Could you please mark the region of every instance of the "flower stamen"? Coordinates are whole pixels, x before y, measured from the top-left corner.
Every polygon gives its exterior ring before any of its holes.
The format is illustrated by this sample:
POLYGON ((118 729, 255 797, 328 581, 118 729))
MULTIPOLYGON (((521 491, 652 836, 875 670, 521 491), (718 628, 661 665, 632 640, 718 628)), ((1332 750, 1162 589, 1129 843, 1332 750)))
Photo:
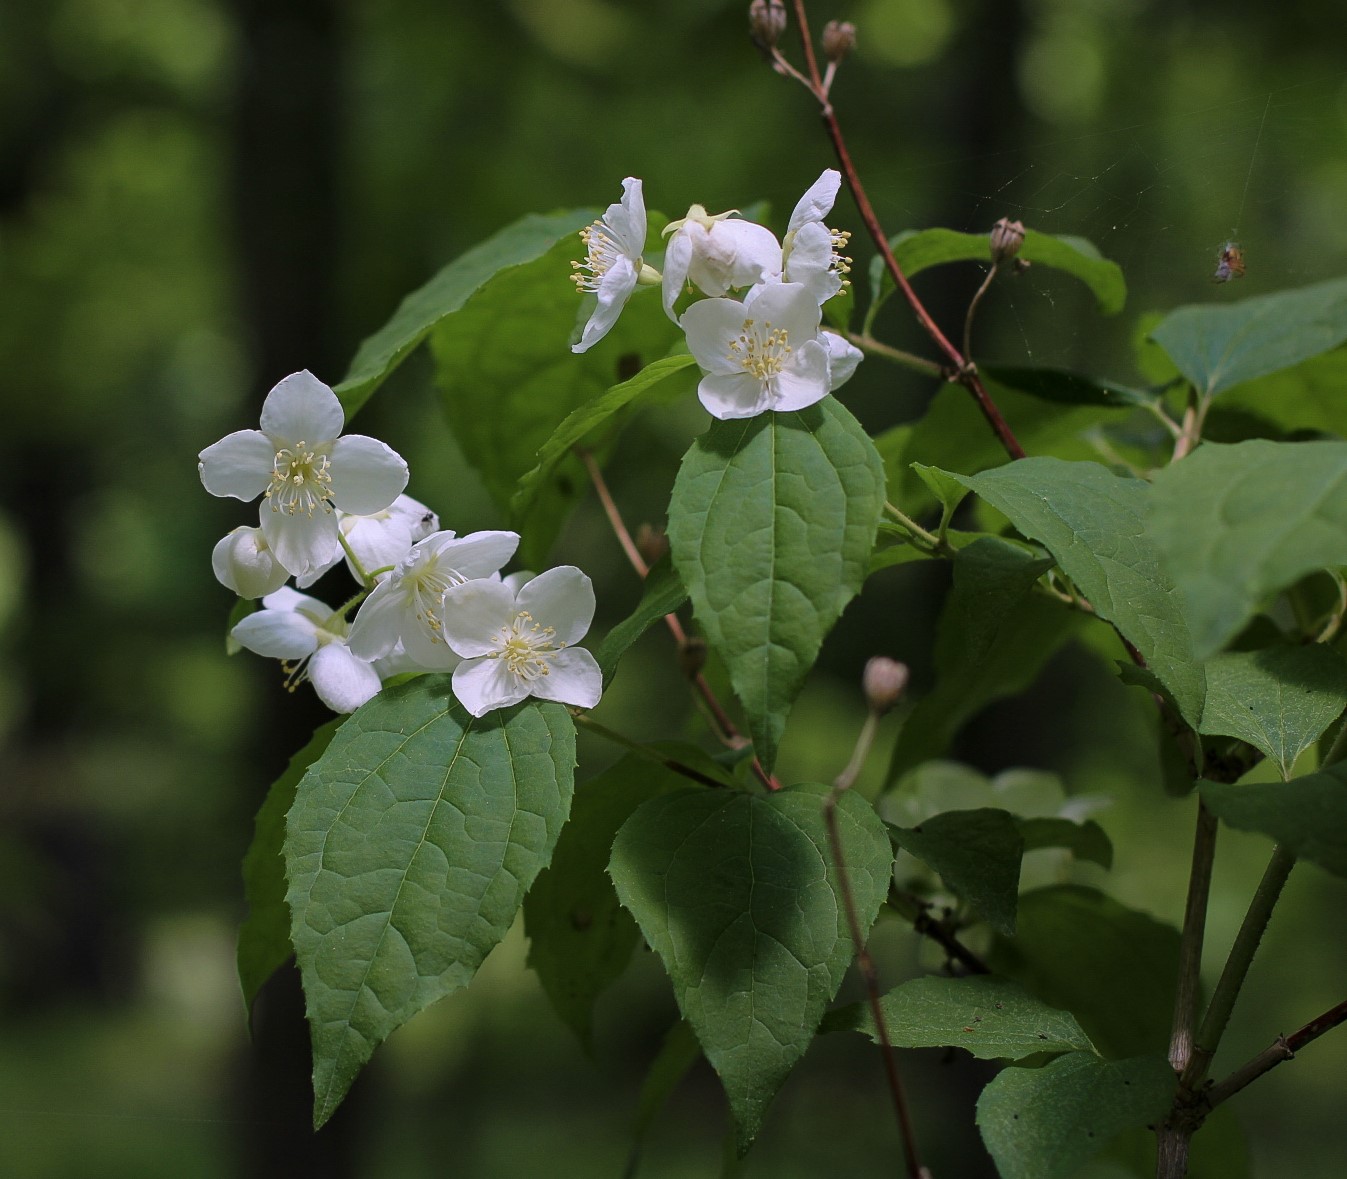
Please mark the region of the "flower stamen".
POLYGON ((750 318, 743 321, 740 336, 730 344, 729 360, 760 380, 767 381, 779 375, 786 365, 793 350, 789 343, 789 334, 786 329, 776 328, 769 322, 758 323, 750 318))
POLYGON ((499 649, 488 653, 486 657, 490 659, 503 659, 509 672, 528 683, 551 674, 550 658, 565 648, 566 643, 556 643, 556 630, 552 627, 541 627, 528 611, 521 611, 509 625, 501 627, 491 640, 499 645, 499 649))
POLYGON ((327 514, 333 512, 330 461, 327 456, 309 448, 307 442, 301 440, 292 447, 282 447, 274 454, 272 475, 263 497, 271 503, 272 511, 282 511, 291 516, 299 514, 312 518, 317 507, 327 514))

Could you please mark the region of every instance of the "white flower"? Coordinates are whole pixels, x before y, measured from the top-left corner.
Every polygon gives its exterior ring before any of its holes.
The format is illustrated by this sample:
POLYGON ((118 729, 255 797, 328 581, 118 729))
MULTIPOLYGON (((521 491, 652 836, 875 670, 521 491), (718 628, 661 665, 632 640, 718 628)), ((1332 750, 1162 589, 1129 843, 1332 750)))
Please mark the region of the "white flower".
POLYGON ((244 647, 263 656, 280 659, 288 674, 287 686, 291 688, 308 678, 322 702, 337 713, 350 713, 374 696, 381 686, 380 676, 369 663, 354 656, 346 643, 347 623, 323 603, 287 587, 263 598, 263 609, 246 617, 233 628, 232 636, 244 647))
POLYGON ((242 598, 251 599, 261 598, 281 588, 288 579, 289 573, 276 559, 259 528, 251 527, 237 527, 216 543, 212 555, 212 567, 217 578, 222 584, 242 598))
POLYGON ((793 211, 782 246, 783 256, 782 274, 784 281, 803 283, 821 304, 838 293, 843 285, 843 276, 849 272, 851 259, 840 253, 846 246, 851 234, 827 228, 822 222, 832 208, 839 190, 841 175, 834 169, 827 169, 806 192, 793 211))
POLYGON ((830 366, 829 390, 834 391, 849 380, 865 354, 839 334, 830 330, 825 330, 820 333, 820 339, 828 350, 830 366))
POLYGON ((829 347, 820 337, 820 308, 808 289, 798 283, 765 284, 751 290, 743 302, 727 299, 708 299, 692 304, 682 319, 690 351, 705 374, 697 389, 700 401, 713 416, 723 420, 752 417, 766 410, 793 411, 812 405, 828 394, 830 377, 829 347))
POLYGON ((602 693, 602 672, 590 652, 572 645, 584 637, 594 614, 595 601, 591 580, 575 567, 566 566, 550 569, 524 584, 516 593, 506 583, 480 579, 454 588, 445 595, 444 639, 463 660, 453 671, 453 693, 473 716, 515 704, 530 695, 585 708, 594 707, 602 693))
POLYGON ((290 573, 300 577, 331 561, 338 547, 336 509, 363 515, 389 507, 407 483, 407 464, 384 443, 363 435, 340 436, 345 416, 334 391, 306 371, 287 376, 270 391, 262 407, 260 430, 242 430, 231 434, 199 453, 199 474, 209 493, 248 501, 263 493, 266 501, 261 511, 261 529, 275 557, 290 573))
MULTIPOLYGON (((337 512, 339 530, 366 574, 373 574, 397 565, 409 552, 413 544, 439 530, 438 516, 420 502, 404 494, 382 511, 365 515, 337 512)), ((345 558, 352 576, 359 582, 360 575, 343 547, 327 564, 297 579, 297 586, 302 589, 314 584, 318 579, 345 558)))
POLYGON ((734 210, 710 216, 701 205, 693 205, 683 220, 670 223, 663 232, 671 236, 666 251, 663 279, 663 301, 666 312, 678 323, 672 307, 688 281, 708 296, 719 297, 731 290, 780 279, 782 263, 781 245, 770 231, 755 223, 733 217, 734 210))
POLYGON ((652 284, 659 279, 652 268, 644 264, 642 257, 647 231, 647 220, 640 178, 624 178, 621 202, 610 205, 601 219, 580 231, 588 252, 584 262, 571 262, 575 272, 572 277, 580 291, 595 294, 597 303, 583 330, 581 340, 572 346, 572 352, 583 353, 605 336, 615 323, 625 303, 642 280, 652 284))
POLYGON ((459 538, 451 531, 441 531, 417 543, 386 579, 380 582, 362 604, 350 631, 350 646, 359 657, 372 661, 390 655, 400 641, 407 657, 423 668, 447 670, 457 665, 458 657, 442 640, 446 591, 469 580, 492 577, 513 555, 520 539, 516 533, 505 531, 478 532, 459 538))

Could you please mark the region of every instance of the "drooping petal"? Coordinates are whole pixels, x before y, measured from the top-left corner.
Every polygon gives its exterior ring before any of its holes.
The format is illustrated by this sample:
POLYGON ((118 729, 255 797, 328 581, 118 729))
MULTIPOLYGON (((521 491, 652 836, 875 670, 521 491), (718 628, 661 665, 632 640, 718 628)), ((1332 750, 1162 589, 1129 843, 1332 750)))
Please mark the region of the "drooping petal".
POLYGON ((393 651, 401 638, 402 614, 400 597, 391 581, 384 581, 377 586, 361 604, 348 636, 348 645, 357 657, 369 661, 381 658, 393 651))
POLYGON ((832 233, 819 222, 810 222, 801 228, 794 238, 783 274, 786 281, 805 285, 816 302, 821 304, 838 293, 842 287, 842 275, 832 267, 835 256, 832 233))
POLYGON ((692 241, 684 229, 673 234, 667 245, 662 276, 662 293, 663 305, 667 315, 676 323, 681 322, 672 308, 686 285, 692 254, 692 241))
POLYGON ((261 429, 267 435, 288 445, 304 441, 313 447, 335 439, 340 435, 344 421, 344 413, 335 392, 306 370, 285 377, 268 394, 261 410, 261 429))
POLYGON ((550 659, 550 673, 531 681, 532 695, 541 699, 554 701, 584 708, 593 708, 599 701, 603 691, 602 672, 593 655, 582 647, 562 651, 550 659))
POLYGON ((443 638, 458 655, 468 658, 483 656, 498 648, 493 637, 513 622, 518 612, 515 595, 503 582, 480 578, 452 588, 445 593, 443 615, 443 638))
POLYGON ((823 331, 820 337, 829 354, 830 370, 829 389, 834 391, 851 378, 864 355, 863 352, 837 333, 830 331, 823 331))
POLYGON ((265 657, 289 660, 301 659, 313 653, 318 645, 318 628, 316 623, 305 614, 298 611, 281 609, 262 609, 249 615, 238 623, 231 632, 233 638, 245 648, 265 657))
POLYGON ((744 304, 732 299, 705 299, 695 303, 684 313, 681 324, 685 331, 689 350, 700 367, 708 373, 728 374, 742 372, 742 364, 736 357, 735 347, 745 329, 745 321, 748 317, 744 304))
POLYGON ((256 599, 272 593, 284 585, 290 574, 276 559, 258 528, 241 527, 233 530, 215 545, 212 554, 212 568, 218 580, 243 599, 256 599))
POLYGON ((591 625, 595 609, 595 597, 591 580, 575 566, 561 566, 547 570, 531 580, 519 591, 515 607, 519 611, 527 611, 538 622, 554 629, 556 642, 569 647, 582 639, 591 625))
POLYGON ((839 171, 830 168, 823 171, 820 176, 803 195, 793 211, 788 226, 788 232, 797 231, 809 222, 820 222, 832 210, 840 187, 841 175, 839 171))
POLYGON ((390 506, 407 485, 408 471, 405 461, 387 445, 373 438, 361 435, 347 435, 336 440, 329 453, 332 497, 336 507, 343 511, 359 515, 367 515, 382 511, 390 506))
POLYGON ((625 304, 637 286, 639 271, 630 259, 621 255, 605 273, 597 290, 595 307, 584 327, 580 341, 571 347, 573 353, 583 353, 604 337, 617 321, 625 304))
POLYGON ((261 527, 266 540, 282 565, 293 575, 302 577, 330 562, 339 549, 336 516, 329 512, 316 512, 311 515, 300 513, 292 514, 269 508, 264 504, 261 514, 261 527))
POLYGON ((773 381, 771 408, 782 413, 805 408, 823 399, 829 393, 829 360, 827 347, 817 340, 810 340, 793 353, 791 361, 773 381))
POLYGON ((329 642, 318 649, 308 664, 308 674, 318 698, 336 713, 351 713, 374 696, 381 689, 380 677, 372 665, 355 657, 342 642, 329 642))
POLYGON ((266 435, 257 430, 241 430, 230 434, 199 453, 198 469, 201 480, 208 492, 218 497, 231 497, 246 501, 256 498, 267 486, 273 474, 276 449, 266 435))
POLYGON ((698 396, 701 403, 713 416, 721 420, 732 420, 753 417, 771 407, 768 387, 760 380, 747 372, 736 374, 714 374, 704 377, 698 387, 698 396))
POLYGON ((530 693, 526 683, 509 672, 501 660, 478 658, 464 661, 454 670, 452 683, 455 696, 472 715, 479 717, 492 710, 510 706, 526 698, 530 693))
POLYGON ((628 177, 623 180, 623 195, 620 204, 610 205, 604 218, 614 231, 614 235, 625 254, 634 261, 639 260, 643 252, 647 233, 647 219, 643 196, 642 181, 638 178, 628 177))

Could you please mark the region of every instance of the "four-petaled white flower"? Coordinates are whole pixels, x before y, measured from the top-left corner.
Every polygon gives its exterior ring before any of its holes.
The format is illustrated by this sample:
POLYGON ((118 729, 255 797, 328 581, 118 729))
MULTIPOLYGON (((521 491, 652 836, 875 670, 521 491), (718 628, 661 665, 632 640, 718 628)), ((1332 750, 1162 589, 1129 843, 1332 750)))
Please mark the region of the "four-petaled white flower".
POLYGON ((752 417, 766 410, 795 411, 816 403, 830 392, 829 345, 820 338, 820 306, 806 287, 794 283, 764 284, 751 290, 742 303, 729 299, 707 299, 693 304, 682 317, 689 349, 705 374, 698 387, 699 400, 712 415, 723 420, 752 417))
POLYGON ((439 530, 438 516, 425 505, 404 493, 383 511, 365 515, 338 512, 338 528, 347 545, 325 565, 296 580, 298 588, 308 588, 344 558, 353 577, 360 582, 360 573, 352 563, 350 553, 354 555, 365 573, 383 577, 408 554, 413 544, 439 530))
POLYGON ((516 593, 506 583, 478 579, 456 587, 446 593, 443 639, 464 660, 453 671, 453 691, 458 700, 474 716, 512 705, 530 696, 586 708, 596 705, 602 693, 602 672, 591 653, 573 645, 585 635, 594 614, 595 600, 591 580, 572 565, 548 570, 524 584, 516 593))
POLYGON ((629 177, 623 180, 623 196, 620 202, 609 206, 602 218, 580 232, 588 252, 585 261, 571 263, 575 271, 572 277, 580 291, 596 295, 597 303, 583 330, 581 340, 572 346, 572 352, 583 353, 605 336, 615 323, 622 309, 642 278, 651 283, 658 280, 653 269, 645 265, 642 258, 647 231, 647 220, 640 179, 629 177))
POLYGON ((345 416, 335 393, 306 370, 286 377, 271 390, 262 406, 260 430, 243 430, 233 433, 199 453, 199 474, 208 492, 247 501, 264 494, 260 528, 275 557, 292 575, 303 576, 331 561, 338 547, 336 509, 363 515, 385 510, 405 487, 408 475, 406 463, 383 442, 361 435, 340 436, 345 416))
POLYGON ((372 661, 390 655, 400 641, 406 656, 426 670, 447 670, 456 666, 459 658, 445 643, 443 634, 446 594, 453 586, 494 575, 512 558, 520 539, 517 533, 505 531, 478 532, 459 538, 451 531, 440 531, 413 545, 409 553, 363 602, 350 631, 350 648, 361 658, 372 661))
POLYGON ((782 260, 781 246, 771 231, 757 224, 734 216, 735 210, 710 216, 701 205, 693 205, 684 219, 668 224, 663 233, 669 236, 662 279, 664 308, 670 317, 679 322, 673 308, 686 283, 690 282, 707 296, 717 297, 727 294, 730 290, 778 280, 781 274, 782 260))
POLYGON ((347 647, 347 623, 322 602, 287 587, 263 597, 263 609, 245 617, 230 633, 242 646, 258 654, 282 660, 290 689, 307 678, 324 704, 338 713, 350 713, 374 696, 381 687, 380 677, 370 663, 356 657, 347 647))
POLYGON ((254 599, 263 597, 281 588, 288 579, 289 573, 276 559, 260 529, 255 527, 237 527, 216 543, 212 553, 212 568, 218 580, 241 598, 254 599))
POLYGON ((784 281, 804 283, 820 304, 835 296, 843 287, 843 276, 849 273, 851 259, 842 254, 850 237, 849 233, 827 228, 822 221, 832 209, 839 189, 841 177, 836 169, 826 169, 798 202, 793 212, 782 244, 783 258, 782 274, 784 281))

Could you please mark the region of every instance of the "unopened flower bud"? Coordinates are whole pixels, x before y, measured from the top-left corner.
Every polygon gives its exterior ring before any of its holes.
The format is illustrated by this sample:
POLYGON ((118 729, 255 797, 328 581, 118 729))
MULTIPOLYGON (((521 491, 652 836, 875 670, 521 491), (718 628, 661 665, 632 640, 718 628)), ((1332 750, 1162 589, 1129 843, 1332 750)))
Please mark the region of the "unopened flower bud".
POLYGON ((707 659, 707 646, 703 638, 693 636, 688 636, 679 648, 678 656, 680 670, 685 677, 690 680, 695 678, 702 671, 707 659))
POLYGON ((904 664, 888 657, 876 656, 867 661, 863 674, 863 686, 868 706, 873 713, 882 714, 890 710, 902 696, 909 678, 909 668, 904 664))
POLYGON ((749 17, 752 39, 762 50, 768 51, 774 48, 787 25, 787 14, 782 0, 752 0, 749 10, 749 17))
POLYGON ((638 551, 647 564, 653 566, 669 551, 669 543, 664 530, 643 522, 637 529, 635 543, 638 551))
POLYGON ((993 262, 997 264, 1008 262, 1016 256, 1021 248, 1025 237, 1025 228, 1021 221, 1011 221, 1003 216, 994 226, 990 234, 990 245, 993 262))
POLYGON ((822 34, 822 46, 824 54, 828 61, 838 65, 854 48, 856 43, 856 26, 851 22, 832 20, 825 25, 822 34))
POLYGON ((276 559, 259 528, 240 527, 235 529, 217 543, 212 554, 212 566, 217 579, 226 587, 243 599, 257 599, 273 593, 286 583, 290 574, 276 559))

